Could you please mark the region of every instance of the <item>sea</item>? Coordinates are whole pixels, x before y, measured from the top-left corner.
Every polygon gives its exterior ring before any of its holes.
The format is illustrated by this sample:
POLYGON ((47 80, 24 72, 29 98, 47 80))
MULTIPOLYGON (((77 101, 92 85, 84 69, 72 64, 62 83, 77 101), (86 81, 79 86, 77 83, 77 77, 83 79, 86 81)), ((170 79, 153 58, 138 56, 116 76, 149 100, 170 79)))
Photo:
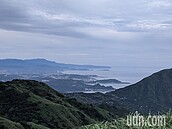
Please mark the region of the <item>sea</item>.
POLYGON ((152 74, 161 70, 165 68, 159 67, 127 67, 120 66, 122 67, 117 66, 119 67, 113 67, 107 71, 108 70, 84 70, 86 71, 80 70, 70 70, 63 72, 67 74, 72 74, 89 75, 98 75, 99 77, 95 79, 116 79, 123 82, 127 82, 131 84, 102 84, 106 86, 111 86, 116 89, 122 88, 132 84, 136 83, 140 81, 144 78, 151 75, 152 74))

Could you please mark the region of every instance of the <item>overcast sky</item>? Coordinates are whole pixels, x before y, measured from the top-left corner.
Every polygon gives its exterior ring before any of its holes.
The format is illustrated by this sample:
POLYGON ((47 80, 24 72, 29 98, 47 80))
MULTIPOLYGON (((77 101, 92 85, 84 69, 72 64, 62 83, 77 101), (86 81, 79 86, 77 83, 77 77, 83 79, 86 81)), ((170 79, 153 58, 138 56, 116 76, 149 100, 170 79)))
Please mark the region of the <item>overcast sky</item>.
POLYGON ((0 41, 1 45, 0 50, 0 58, 19 58, 23 59, 32 58, 44 58, 57 61, 57 62, 84 64, 106 65, 111 66, 119 71, 133 67, 132 71, 139 67, 140 73, 145 71, 147 67, 145 75, 164 68, 170 68, 172 63, 172 0, 0 0, 0 41))

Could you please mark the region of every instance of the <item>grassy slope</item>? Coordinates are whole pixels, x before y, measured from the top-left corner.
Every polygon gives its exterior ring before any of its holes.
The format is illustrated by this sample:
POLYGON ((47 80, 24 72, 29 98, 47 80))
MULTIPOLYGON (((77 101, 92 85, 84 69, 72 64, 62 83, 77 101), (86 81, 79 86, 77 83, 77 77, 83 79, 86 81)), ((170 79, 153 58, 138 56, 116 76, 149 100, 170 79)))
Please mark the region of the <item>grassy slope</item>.
POLYGON ((99 93, 69 93, 65 95, 68 95, 70 97, 75 98, 81 102, 82 102, 95 105, 110 112, 114 115, 120 117, 122 117, 128 114, 130 112, 120 106, 116 101, 116 100, 112 95, 108 95, 101 93, 97 92, 99 93))
POLYGON ((0 129, 51 129, 44 126, 36 124, 32 122, 23 123, 23 125, 19 123, 12 121, 2 117, 0 117, 0 129))
POLYGON ((24 127, 19 123, 14 122, 4 118, 0 117, 0 129, 24 129, 24 127))
POLYGON ((108 121, 95 124, 93 124, 85 126, 80 127, 77 129, 172 129, 172 113, 171 111, 167 113, 166 114, 166 122, 165 126, 147 126, 149 125, 141 126, 136 127, 138 126, 127 126, 127 122, 126 118, 122 118, 113 120, 114 121, 108 122, 108 121))
POLYGON ((167 69, 156 73, 150 76, 145 78, 139 82, 135 84, 128 86, 124 88, 118 89, 114 91, 105 94, 97 93, 76 93, 66 94, 69 96, 75 98, 80 101, 93 104, 105 109, 111 112, 118 113, 118 115, 123 114, 123 113, 125 109, 120 111, 120 107, 124 107, 125 108, 131 112, 139 111, 141 113, 148 114, 149 112, 154 113, 160 112, 164 113, 170 110, 172 106, 172 69, 167 69), (119 109, 115 112, 115 107, 119 109), (113 106, 114 108, 111 107, 113 106))
POLYGON ((32 126, 37 125, 57 129, 71 129, 79 126, 97 122, 97 121, 108 120, 112 118, 112 115, 108 112, 106 111, 91 105, 81 103, 73 99, 66 97, 52 89, 48 86, 42 83, 39 83, 35 81, 17 80, 11 81, 13 82, 0 83, 0 116, 1 116, 12 121, 18 122, 20 123, 24 126, 29 127, 28 123, 29 121, 32 126))
POLYGON ((113 92, 108 93, 108 94, 116 97, 117 95, 118 97, 118 99, 116 99, 117 102, 131 111, 138 111, 144 113, 149 113, 150 111, 155 113, 158 112, 167 112, 172 106, 172 78, 172 69, 167 69, 156 73, 148 77, 144 78, 144 79, 137 83, 121 89, 119 89, 113 92), (121 98, 125 98, 126 99, 121 99, 121 98))

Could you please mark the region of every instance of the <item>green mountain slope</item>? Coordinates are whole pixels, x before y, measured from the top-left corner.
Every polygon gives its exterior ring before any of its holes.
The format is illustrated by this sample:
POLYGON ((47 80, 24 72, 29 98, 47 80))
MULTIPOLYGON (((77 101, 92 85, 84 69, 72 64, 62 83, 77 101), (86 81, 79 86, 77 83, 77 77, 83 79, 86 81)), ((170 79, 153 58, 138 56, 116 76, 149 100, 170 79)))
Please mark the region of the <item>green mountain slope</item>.
MULTIPOLYGON (((114 109, 116 108, 112 108, 112 106, 119 107, 123 107, 128 110, 134 112, 138 111, 142 113, 146 114, 150 112, 154 113, 161 112, 165 112, 169 111, 172 107, 172 69, 167 69, 156 73, 146 78, 135 84, 104 94, 98 93, 88 94, 82 93, 78 93, 68 94, 68 96, 73 97, 81 101, 93 104, 105 109, 111 112, 115 112, 114 109), (104 104, 103 105, 103 106, 100 105, 104 104)), ((117 112, 119 113, 119 109, 117 112)))
POLYGON ((19 123, 14 122, 4 118, 0 117, 0 129, 24 129, 24 127, 19 123))
POLYGON ((40 83, 36 81, 14 80, 10 82, 0 83, 0 116, 4 118, 5 123, 12 123, 11 126, 18 124, 16 123, 21 123, 17 126, 22 126, 27 129, 32 127, 36 129, 41 127, 55 129, 71 129, 79 126, 97 122, 97 121, 110 120, 113 116, 108 112, 95 106, 81 103, 73 99, 66 97, 52 89, 44 83, 40 83))
POLYGON ((128 114, 130 112, 128 111, 119 105, 119 103, 117 103, 115 98, 111 95, 109 95, 97 92, 98 93, 71 93, 65 94, 68 96, 72 98, 75 98, 80 101, 84 103, 91 104, 92 104, 106 110, 110 112, 114 115, 120 117, 122 117, 128 114))
POLYGON ((0 117, 0 129, 50 129, 46 127, 41 125, 36 124, 32 122, 22 123, 22 124, 9 120, 5 118, 0 117))
POLYGON ((172 106, 172 69, 167 69, 156 73, 146 78, 135 84, 109 93, 109 95, 116 96, 117 96, 117 102, 124 106, 133 111, 139 110, 141 112, 159 112, 157 111, 165 112, 169 110, 172 106))

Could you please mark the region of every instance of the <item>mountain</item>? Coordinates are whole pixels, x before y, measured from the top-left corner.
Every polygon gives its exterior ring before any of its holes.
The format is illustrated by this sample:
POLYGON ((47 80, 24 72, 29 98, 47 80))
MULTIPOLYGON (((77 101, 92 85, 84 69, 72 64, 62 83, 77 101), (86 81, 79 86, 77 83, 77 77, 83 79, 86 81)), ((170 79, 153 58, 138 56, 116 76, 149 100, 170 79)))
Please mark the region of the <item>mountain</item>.
POLYGON ((130 84, 127 82, 123 82, 116 79, 102 79, 104 80, 99 80, 87 82, 90 83, 94 83, 92 84, 96 83, 107 84, 111 83, 112 84, 130 84))
MULTIPOLYGON (((98 84, 91 85, 87 84, 82 80, 66 79, 56 79, 48 77, 47 80, 49 81, 44 83, 46 83, 56 90, 57 90, 63 93, 79 92, 97 92, 95 91, 103 92, 114 91, 115 89, 111 86, 105 86, 98 84)), ((37 81, 39 79, 38 77, 37 81)))
POLYGON ((117 90, 113 92, 108 93, 109 95, 116 96, 118 97, 117 102, 128 109, 132 111, 137 111, 149 113, 147 112, 156 112, 160 111, 161 112, 165 112, 172 108, 172 69, 165 69, 150 76, 145 78, 139 82, 133 85, 120 89, 117 90))
POLYGON ((70 98, 74 98, 81 102, 94 105, 101 108, 106 110, 113 114, 114 115, 116 115, 122 117, 129 114, 129 111, 119 105, 114 99, 111 95, 104 94, 99 92, 95 92, 97 93, 68 93, 64 95, 66 95, 70 97, 70 98))
POLYGON ((100 105, 106 103, 106 107, 107 105, 110 107, 115 105, 116 106, 123 107, 132 112, 134 112, 138 111, 142 113, 146 114, 150 112, 154 113, 161 112, 166 112, 170 110, 172 106, 172 69, 167 69, 160 71, 151 75, 151 76, 145 78, 139 82, 135 84, 128 86, 124 88, 118 89, 114 91, 104 94, 97 94, 99 93, 90 94, 78 93, 68 94, 68 96, 76 98, 81 101, 89 103, 96 105, 100 105))
POLYGON ((86 75, 78 75, 68 74, 64 74, 60 73, 62 74, 47 74, 49 75, 43 74, 13 74, 0 74, 0 81, 4 81, 3 82, 7 81, 11 81, 14 79, 23 79, 34 80, 46 83, 54 89, 58 91, 63 93, 80 92, 98 92, 96 91, 102 92, 106 92, 116 90, 111 86, 105 86, 98 84, 87 84, 86 82, 89 80, 96 80, 94 79, 98 76, 86 75))
POLYGON ((44 59, 31 59, 27 60, 13 59, 4 59, 0 60, 0 72, 2 73, 19 74, 25 74, 23 73, 32 74, 49 74, 56 73, 61 71, 70 70, 108 70, 112 67, 107 66, 103 66, 85 65, 81 65, 69 64, 57 63, 53 61, 49 61, 44 59))
POLYGON ((114 116, 107 111, 97 107, 90 104, 86 104, 79 102, 75 99, 70 98, 65 96, 54 90, 47 85, 36 81, 22 80, 14 80, 12 81, 4 82, 0 82, 0 128, 3 129, 41 129, 72 129, 84 125, 94 123, 99 121, 110 120, 114 116))
POLYGON ((1 117, 0 118, 0 129, 50 129, 46 127, 41 125, 36 124, 32 122, 27 122, 25 125, 23 122, 23 125, 17 122, 12 121, 8 119, 1 117))

